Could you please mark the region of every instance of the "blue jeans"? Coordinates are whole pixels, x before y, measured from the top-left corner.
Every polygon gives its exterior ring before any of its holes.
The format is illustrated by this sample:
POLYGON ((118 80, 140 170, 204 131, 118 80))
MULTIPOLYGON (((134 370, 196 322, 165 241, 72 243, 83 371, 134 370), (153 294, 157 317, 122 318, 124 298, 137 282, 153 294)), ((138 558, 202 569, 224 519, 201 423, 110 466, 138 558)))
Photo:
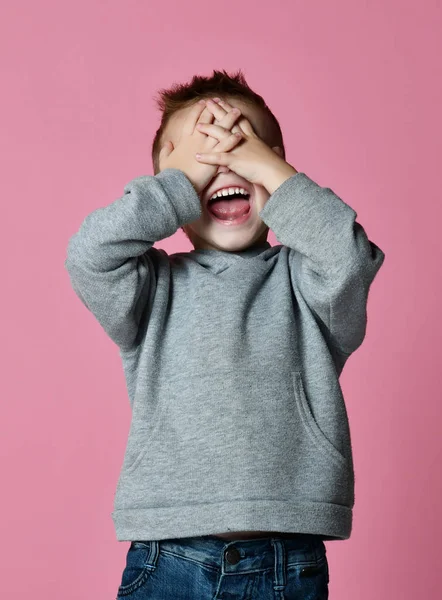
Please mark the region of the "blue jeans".
POLYGON ((309 534, 280 534, 272 537, 244 540, 224 540, 212 535, 151 541, 132 541, 127 553, 126 562, 118 592, 117 598, 127 598, 131 600, 311 600, 328 600, 328 588, 329 576, 325 545, 320 536, 309 534))

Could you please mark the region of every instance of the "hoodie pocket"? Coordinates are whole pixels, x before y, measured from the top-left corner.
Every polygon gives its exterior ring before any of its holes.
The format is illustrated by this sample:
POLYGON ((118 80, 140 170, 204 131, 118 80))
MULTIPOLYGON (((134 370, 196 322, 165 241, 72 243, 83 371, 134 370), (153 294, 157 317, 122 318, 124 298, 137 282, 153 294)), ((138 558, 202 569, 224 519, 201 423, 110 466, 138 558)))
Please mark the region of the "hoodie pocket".
POLYGON ((124 470, 126 474, 129 474, 136 470, 137 467, 142 460, 144 456, 147 451, 147 448, 141 448, 143 449, 139 450, 134 459, 132 459, 130 463, 126 466, 125 466, 124 470))
POLYGON ((341 466, 348 467, 348 463, 347 459, 333 444, 326 436, 319 426, 314 416, 309 403, 305 389, 301 372, 293 371, 293 378, 294 393, 298 409, 304 429, 308 434, 310 438, 323 455, 332 459, 333 461, 341 466))
POLYGON ((317 410, 314 414, 319 419, 317 424, 303 390, 300 374, 288 369, 236 366, 235 368, 215 365, 211 370, 189 369, 161 381, 155 391, 155 407, 137 404, 124 464, 121 471, 114 500, 115 510, 154 509, 183 505, 225 503, 232 502, 232 498, 248 501, 293 498, 348 506, 351 499, 352 474, 348 463, 333 444, 345 451, 345 424, 339 392, 327 378, 317 400, 327 400, 323 413, 317 410), (333 436, 327 438, 318 425, 322 420, 335 425, 333 436))

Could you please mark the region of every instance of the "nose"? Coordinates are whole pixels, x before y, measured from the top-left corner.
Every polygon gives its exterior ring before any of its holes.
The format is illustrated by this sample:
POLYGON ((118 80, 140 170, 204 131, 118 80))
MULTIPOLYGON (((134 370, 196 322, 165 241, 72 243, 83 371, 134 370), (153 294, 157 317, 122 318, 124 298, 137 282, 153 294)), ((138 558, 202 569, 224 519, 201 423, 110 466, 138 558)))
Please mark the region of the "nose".
POLYGON ((217 174, 222 173, 226 173, 230 172, 230 169, 228 167, 224 166, 219 166, 217 173, 217 174))

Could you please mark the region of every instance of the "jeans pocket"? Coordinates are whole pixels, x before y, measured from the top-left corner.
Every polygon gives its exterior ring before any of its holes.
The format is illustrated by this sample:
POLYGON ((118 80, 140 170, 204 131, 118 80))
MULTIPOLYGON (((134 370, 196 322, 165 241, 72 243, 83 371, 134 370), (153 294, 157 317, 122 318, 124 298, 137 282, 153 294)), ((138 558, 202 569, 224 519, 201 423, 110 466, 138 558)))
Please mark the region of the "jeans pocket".
POLYGON ((302 567, 300 567, 299 574, 300 579, 305 578, 309 578, 319 576, 317 575, 324 577, 327 584, 329 583, 329 579, 328 562, 326 558, 322 556, 315 564, 302 567))
POLYGON ((287 585, 284 591, 284 597, 291 598, 311 598, 317 600, 328 600, 329 596, 329 577, 328 562, 325 555, 321 555, 315 560, 300 563, 296 565, 291 565, 287 570, 287 585))
POLYGON ((148 563, 151 548, 149 542, 132 541, 128 550, 126 558, 126 564, 122 574, 122 578, 121 583, 118 589, 117 598, 120 598, 128 596, 145 584, 152 574, 157 565, 148 563))

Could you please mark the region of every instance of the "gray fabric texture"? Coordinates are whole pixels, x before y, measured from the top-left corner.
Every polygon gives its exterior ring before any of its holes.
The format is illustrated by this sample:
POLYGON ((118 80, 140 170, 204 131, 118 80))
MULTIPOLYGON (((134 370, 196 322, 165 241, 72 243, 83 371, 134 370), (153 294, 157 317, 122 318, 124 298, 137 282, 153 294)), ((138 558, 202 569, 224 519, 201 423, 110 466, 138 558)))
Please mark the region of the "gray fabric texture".
POLYGON ((187 176, 180 169, 167 169, 154 176, 139 176, 126 184, 122 197, 90 213, 69 240, 65 264, 73 289, 118 348, 122 361, 132 414, 125 454, 116 488, 112 516, 118 541, 151 540, 250 530, 314 533, 331 540, 346 539, 351 535, 355 483, 349 423, 339 378, 348 357, 362 344, 366 333, 368 290, 386 255, 368 238, 353 209, 328 188, 321 187, 300 171, 276 188, 259 214, 280 243, 274 247, 267 243, 241 251, 197 250, 169 254, 153 245, 201 216, 200 198, 187 176))

